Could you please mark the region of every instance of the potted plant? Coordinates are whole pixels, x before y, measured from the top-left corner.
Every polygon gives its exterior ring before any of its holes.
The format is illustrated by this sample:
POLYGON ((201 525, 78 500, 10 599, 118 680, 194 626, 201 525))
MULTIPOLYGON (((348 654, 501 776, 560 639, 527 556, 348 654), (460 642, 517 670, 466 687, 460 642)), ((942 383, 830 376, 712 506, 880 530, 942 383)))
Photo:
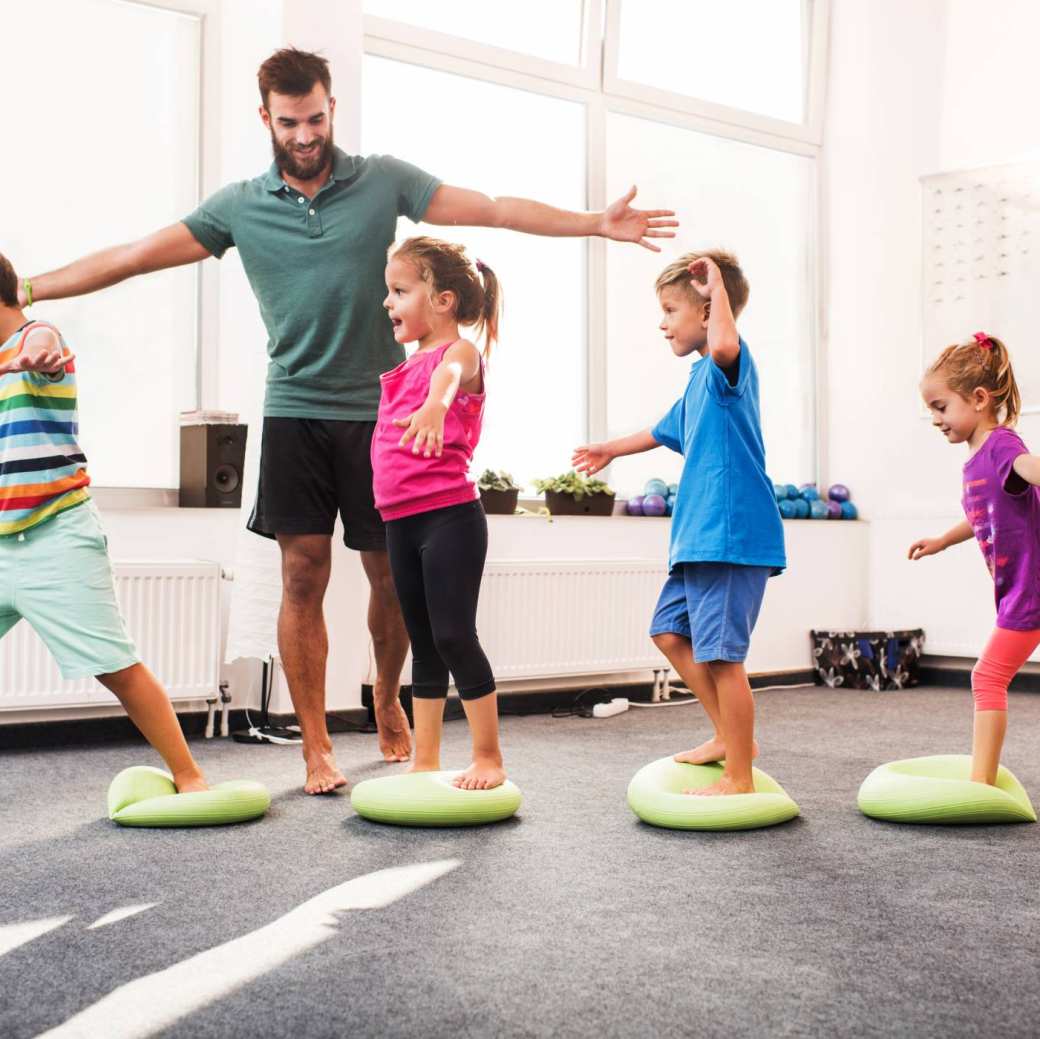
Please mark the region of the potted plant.
POLYGON ((539 492, 544 493, 547 507, 552 515, 598 515, 607 516, 612 515, 615 495, 613 490, 603 481, 585 477, 573 470, 557 477, 544 480, 535 480, 534 485, 539 492))
POLYGON ((492 514, 512 515, 516 512, 519 492, 519 488, 510 474, 504 471, 497 472, 487 469, 480 475, 477 484, 485 513, 492 514))

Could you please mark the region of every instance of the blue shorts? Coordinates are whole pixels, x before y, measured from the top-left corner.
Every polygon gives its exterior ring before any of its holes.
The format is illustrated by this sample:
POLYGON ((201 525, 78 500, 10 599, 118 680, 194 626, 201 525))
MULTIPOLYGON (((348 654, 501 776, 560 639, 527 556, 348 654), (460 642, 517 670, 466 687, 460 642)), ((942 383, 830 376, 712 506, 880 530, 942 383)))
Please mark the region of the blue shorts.
POLYGON ((106 538, 94 502, 87 500, 23 532, 0 537, 0 639, 21 619, 28 621, 55 658, 64 679, 73 679, 110 674, 134 665, 140 660, 125 626, 116 597, 106 538))
POLYGON ((704 562, 676 564, 661 591, 650 628, 650 636, 672 632, 691 640, 695 661, 702 663, 714 661, 742 662, 746 659, 751 633, 755 626, 772 568, 725 563, 704 562))

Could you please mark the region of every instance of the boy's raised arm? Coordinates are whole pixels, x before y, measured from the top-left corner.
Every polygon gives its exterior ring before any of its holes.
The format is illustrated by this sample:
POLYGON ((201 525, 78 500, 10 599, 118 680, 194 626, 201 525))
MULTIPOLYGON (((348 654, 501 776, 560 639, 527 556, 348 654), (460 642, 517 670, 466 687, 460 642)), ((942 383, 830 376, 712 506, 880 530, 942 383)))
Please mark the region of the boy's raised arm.
POLYGON ((709 302, 707 344, 713 361, 720 367, 728 368, 736 361, 740 351, 740 342, 728 295, 719 269, 715 261, 708 257, 701 257, 691 263, 689 269, 692 287, 709 302))
POLYGON ((130 277, 207 259, 212 254, 199 243, 185 224, 178 222, 134 242, 117 245, 87 256, 57 270, 20 281, 18 289, 19 305, 24 306, 32 302, 81 295, 111 286, 130 277), (26 281, 30 283, 31 301, 26 290, 26 281))

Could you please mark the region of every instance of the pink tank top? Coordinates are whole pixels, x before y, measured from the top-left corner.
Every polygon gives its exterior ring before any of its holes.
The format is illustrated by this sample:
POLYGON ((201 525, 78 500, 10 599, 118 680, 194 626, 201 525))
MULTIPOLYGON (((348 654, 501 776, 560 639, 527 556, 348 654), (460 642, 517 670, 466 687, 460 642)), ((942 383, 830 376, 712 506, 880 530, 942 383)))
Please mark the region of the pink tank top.
POLYGON ((417 352, 395 368, 381 376, 381 397, 376 426, 371 445, 375 504, 384 520, 388 521, 479 499, 479 491, 467 472, 481 433, 485 393, 457 393, 445 417, 443 452, 441 457, 412 454, 412 441, 402 448, 399 443, 405 430, 393 424, 394 419, 408 417, 426 402, 433 372, 453 342, 433 350, 417 352))

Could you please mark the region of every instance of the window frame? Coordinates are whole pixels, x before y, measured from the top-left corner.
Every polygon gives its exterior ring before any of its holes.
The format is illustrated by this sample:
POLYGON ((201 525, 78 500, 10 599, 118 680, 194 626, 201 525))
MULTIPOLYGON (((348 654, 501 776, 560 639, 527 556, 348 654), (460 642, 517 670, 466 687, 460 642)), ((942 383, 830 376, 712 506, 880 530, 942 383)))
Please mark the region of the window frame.
MULTIPOLYGON (((606 136, 608 115, 616 113, 660 122, 667 125, 804 156, 813 160, 812 219, 806 230, 810 281, 815 295, 811 308, 812 370, 808 375, 813 385, 811 476, 819 482, 826 465, 821 427, 826 417, 820 406, 826 386, 822 310, 825 288, 821 258, 821 173, 820 166, 830 0, 809 0, 811 17, 808 57, 806 124, 798 125, 622 81, 616 78, 620 0, 584 0, 582 67, 566 66, 366 14, 362 53, 586 104, 586 204, 589 210, 599 211, 607 206, 606 136)), ((607 431, 607 284, 606 241, 600 238, 586 239, 584 421, 588 440, 603 440, 607 431)))

